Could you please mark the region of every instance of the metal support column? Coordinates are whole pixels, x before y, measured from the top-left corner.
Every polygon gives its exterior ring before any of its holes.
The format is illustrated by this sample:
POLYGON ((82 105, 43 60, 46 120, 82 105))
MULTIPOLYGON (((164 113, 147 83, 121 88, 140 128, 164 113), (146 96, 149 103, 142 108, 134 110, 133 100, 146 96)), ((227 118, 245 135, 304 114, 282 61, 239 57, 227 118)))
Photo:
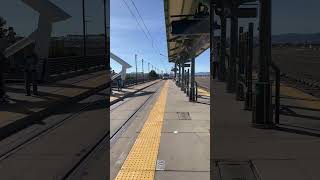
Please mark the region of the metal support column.
POLYGON ((226 66, 225 62, 226 50, 226 18, 222 15, 220 16, 221 20, 221 27, 220 44, 220 57, 219 68, 220 76, 219 80, 221 81, 225 81, 226 79, 226 66))
POLYGON ((185 68, 184 75, 184 90, 183 88, 184 93, 187 93, 186 89, 188 88, 187 83, 187 71, 185 68))
POLYGON ((186 91, 187 91, 186 93, 189 97, 190 93, 189 87, 190 89, 189 85, 190 73, 188 68, 186 75, 187 74, 186 78, 187 76, 186 81, 186 91))
MULTIPOLYGON (((238 36, 238 18, 234 15, 232 15, 231 20, 231 25, 230 38, 231 43, 230 50, 230 66, 228 69, 228 77, 227 90, 230 94, 231 93, 235 92, 236 88, 236 60, 237 54, 238 36)), ((232 7, 232 12, 235 12, 236 7, 234 7, 233 9, 232 7)))
POLYGON ((178 83, 179 88, 181 84, 181 63, 179 61, 179 70, 178 83))
POLYGON ((174 74, 174 80, 176 84, 177 80, 176 78, 177 78, 176 74, 177 75, 176 71, 177 73, 177 63, 175 61, 174 74))
POLYGON ((144 84, 144 67, 143 64, 144 66, 143 60, 142 58, 142 81, 144 84))
POLYGON ((181 71, 182 71, 181 80, 181 90, 184 91, 185 83, 185 72, 184 74, 185 70, 184 68, 185 64, 186 63, 182 62, 182 66, 181 71))
POLYGON ((243 27, 240 27, 239 30, 238 42, 237 51, 238 54, 236 55, 238 56, 236 64, 236 100, 243 100, 243 91, 241 81, 241 76, 243 73, 243 58, 244 60, 243 53, 243 27))
POLYGON ((135 59, 136 73, 136 79, 135 77, 136 81, 136 84, 138 84, 138 73, 137 60, 137 56, 135 53, 135 59))
POLYGON ((191 80, 190 95, 190 101, 195 101, 195 57, 192 57, 191 62, 191 80))
MULTIPOLYGON (((214 0, 211 0, 210 3, 210 45, 210 52, 211 50, 210 57, 210 131, 209 131, 212 135, 214 125, 213 116, 213 100, 214 90, 213 86, 214 79, 213 64, 214 56, 213 52, 214 42, 214 34, 215 26, 214 19, 215 13, 214 0)), ((210 174, 216 173, 215 172, 214 165, 215 163, 213 153, 214 155, 212 145, 211 143, 210 152, 210 166, 211 166, 210 170, 210 174)), ((195 98, 197 98, 197 96, 198 92, 197 91, 195 98)))
POLYGON ((246 94, 245 109, 248 110, 252 110, 252 75, 253 57, 253 31, 254 25, 253 23, 249 23, 249 29, 247 39, 247 47, 248 47, 247 51, 248 57, 247 55, 246 72, 246 83, 247 89, 246 94))
POLYGON ((86 22, 85 7, 85 0, 82 0, 82 19, 83 23, 82 21, 83 25, 83 56, 86 56, 86 48, 87 50, 86 45, 86 32, 87 34, 86 29, 86 22))
MULTIPOLYGON (((214 66, 213 62, 218 60, 214 59, 214 44, 215 44, 214 40, 215 22, 214 15, 215 17, 215 12, 214 1, 212 0, 210 2, 210 53, 211 51, 210 56, 210 97, 213 97, 213 89, 214 76, 214 72, 213 70, 214 66)), ((210 128, 212 131, 213 121, 213 116, 212 110, 213 112, 212 106, 213 102, 213 98, 210 98, 210 105, 211 103, 210 110, 210 119, 211 119, 210 124, 210 128)), ((198 93, 196 93, 195 98, 196 99, 198 93)), ((198 88, 198 87, 199 86, 195 87, 198 88)), ((211 161, 210 164, 212 163, 211 161)), ((218 69, 217 71, 219 71, 218 69)), ((211 157, 210 159, 212 159, 211 157)), ((197 89, 196 90, 197 92, 197 89)))
POLYGON ((258 77, 258 81, 256 84, 256 99, 255 103, 256 107, 253 115, 253 124, 257 125, 261 125, 266 128, 272 127, 273 124, 272 119, 272 94, 270 81, 269 77, 270 73, 269 70, 271 62, 271 0, 260 0, 260 25, 259 29, 260 45, 259 70, 258 77))

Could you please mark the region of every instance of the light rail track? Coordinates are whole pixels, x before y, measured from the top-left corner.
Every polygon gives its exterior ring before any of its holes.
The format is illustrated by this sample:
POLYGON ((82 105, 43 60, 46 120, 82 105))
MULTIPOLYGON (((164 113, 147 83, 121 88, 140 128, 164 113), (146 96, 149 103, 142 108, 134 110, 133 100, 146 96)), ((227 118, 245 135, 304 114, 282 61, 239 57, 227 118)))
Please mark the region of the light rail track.
MULTIPOLYGON (((75 162, 68 166, 62 174, 60 171, 58 179, 66 180, 67 179, 71 179, 82 167, 86 165, 93 156, 109 145, 110 141, 115 141, 120 134, 126 129, 134 118, 133 118, 155 95, 160 90, 157 87, 162 85, 161 81, 160 83, 153 84, 153 85, 147 88, 154 88, 156 92, 146 95, 148 96, 130 116, 113 134, 110 134, 110 130, 107 132, 107 126, 104 134, 101 128, 99 135, 97 134, 95 139, 86 150, 84 154, 81 154, 75 162)), ((0 163, 6 159, 13 155, 18 151, 26 147, 33 142, 48 134, 52 132, 62 126, 67 122, 72 119, 76 118, 86 112, 96 108, 102 109, 105 106, 107 110, 107 103, 105 95, 101 95, 101 91, 98 95, 92 95, 97 97, 93 98, 85 105, 74 107, 76 106, 70 107, 73 110, 69 112, 77 112, 75 113, 71 113, 58 120, 53 123, 49 124, 44 128, 41 128, 35 132, 31 134, 27 134, 28 136, 21 139, 9 148, 4 151, 0 152, 0 163)), ((113 110, 117 109, 134 99, 135 98, 129 96, 123 101, 117 103, 113 105, 113 110)), ((140 92, 140 91, 130 96, 138 95, 144 92, 140 92)), ((106 116, 106 126, 108 122, 106 116)), ((105 93, 108 91, 104 89, 105 93)), ((74 138, 80 138, 75 136, 74 138)))
MULTIPOLYGON (((134 116, 141 111, 152 98, 157 95, 160 89, 161 88, 157 88, 157 90, 153 93, 138 107, 122 125, 112 134, 111 135, 109 130, 92 148, 85 156, 78 161, 75 165, 62 179, 63 180, 71 179, 74 174, 76 174, 83 165, 84 164, 89 161, 90 158, 97 152, 105 146, 112 145, 117 139, 126 129, 134 119, 134 116)), ((114 110, 120 107, 132 99, 128 99, 128 101, 123 102, 118 105, 111 110, 114 110)), ((163 84, 155 83, 157 84, 152 84, 158 86, 163 84)))

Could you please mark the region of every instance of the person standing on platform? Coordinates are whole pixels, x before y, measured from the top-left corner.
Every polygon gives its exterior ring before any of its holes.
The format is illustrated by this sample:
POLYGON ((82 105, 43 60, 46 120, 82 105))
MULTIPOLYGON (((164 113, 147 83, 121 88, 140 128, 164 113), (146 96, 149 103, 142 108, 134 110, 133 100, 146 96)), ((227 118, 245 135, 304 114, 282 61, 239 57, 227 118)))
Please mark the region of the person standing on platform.
POLYGON ((121 77, 116 79, 118 80, 117 81, 118 91, 122 90, 122 81, 121 77))
POLYGON ((24 67, 25 71, 25 81, 26 95, 29 96, 31 95, 31 84, 32 82, 33 89, 33 93, 34 95, 38 95, 37 84, 37 69, 38 57, 36 53, 34 52, 35 44, 33 44, 26 48, 25 55, 25 63, 24 67))

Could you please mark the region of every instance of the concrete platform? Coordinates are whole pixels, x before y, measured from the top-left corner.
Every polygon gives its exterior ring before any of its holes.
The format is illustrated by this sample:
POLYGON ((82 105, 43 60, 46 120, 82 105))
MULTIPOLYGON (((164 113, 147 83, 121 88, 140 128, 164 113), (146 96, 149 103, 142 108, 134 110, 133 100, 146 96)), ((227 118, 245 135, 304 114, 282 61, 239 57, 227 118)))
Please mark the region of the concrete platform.
MULTIPOLYGON (((231 162, 229 166, 224 167, 230 169, 231 164, 245 168, 240 162, 248 162, 250 171, 241 171, 240 174, 238 170, 228 171, 229 177, 236 178, 241 178, 252 177, 253 173, 256 179, 271 180, 295 179, 312 180, 320 179, 320 174, 317 167, 320 162, 320 139, 317 137, 272 129, 258 129, 251 126, 252 112, 243 110, 243 102, 235 101, 235 94, 225 93, 226 87, 225 83, 214 81, 214 103, 213 107, 214 119, 213 118, 214 128, 212 136, 213 148, 213 153, 211 155, 216 164, 219 162, 231 162)), ((213 166, 214 174, 220 174, 224 169, 219 166, 213 166)), ((293 121, 287 116, 282 116, 280 121, 293 121)), ((286 101, 288 104, 293 102, 286 101)))
MULTIPOLYGON (((199 179, 203 180, 210 179, 210 133, 209 135, 210 127, 210 105, 196 102, 189 102, 189 98, 177 87, 173 81, 169 81, 169 88, 165 113, 161 136, 160 146, 158 156, 158 160, 163 160, 165 165, 163 170, 156 170, 155 179, 164 180, 175 180, 179 179, 190 180, 199 179)), ((209 104, 210 98, 202 99, 209 104)))
MULTIPOLYGON (((209 112, 210 106, 207 104, 193 102, 189 102, 189 98, 177 87, 173 81, 168 80, 168 90, 165 108, 159 111, 164 111, 164 115, 161 133, 157 159, 163 161, 164 163, 163 169, 155 169, 154 179, 160 180, 165 179, 179 180, 210 179, 210 168, 209 164, 210 160, 210 136, 209 132, 210 124, 210 119, 209 112)), ((115 179, 119 171, 126 159, 136 139, 144 125, 150 111, 155 103, 159 92, 153 96, 132 119, 132 122, 114 143, 111 143, 111 158, 110 162, 111 168, 111 179, 115 179)), ((124 114, 129 113, 126 111, 132 109, 128 101, 120 110, 116 109, 116 111, 120 111, 124 114)), ((116 125, 113 121, 119 118, 111 111, 111 126, 116 125)), ((140 100, 136 98, 131 102, 138 105, 140 100)), ((164 83, 159 83, 155 89, 161 89, 164 83)), ((204 98, 204 100, 209 102, 209 98, 204 98)))

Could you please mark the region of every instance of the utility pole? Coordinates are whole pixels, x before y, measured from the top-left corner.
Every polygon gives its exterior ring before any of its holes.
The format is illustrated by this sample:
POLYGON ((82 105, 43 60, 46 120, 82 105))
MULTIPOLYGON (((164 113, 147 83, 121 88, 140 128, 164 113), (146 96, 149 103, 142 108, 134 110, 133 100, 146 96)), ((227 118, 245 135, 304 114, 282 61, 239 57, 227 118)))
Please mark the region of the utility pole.
POLYGON ((83 28, 83 44, 84 42, 83 47, 83 55, 86 56, 86 27, 85 12, 85 0, 82 0, 82 12, 83 28))
POLYGON ((150 63, 148 62, 148 74, 150 72, 150 68, 149 67, 150 67, 150 63))
POLYGON ((135 59, 136 73, 136 85, 138 82, 138 74, 137 61, 137 54, 135 54, 135 59))
MULTIPOLYGON (((106 16, 107 11, 107 7, 106 7, 107 5, 106 0, 103 1, 104 9, 104 39, 105 37, 104 42, 104 49, 105 61, 107 64, 108 71, 110 68, 110 60, 109 62, 110 57, 108 57, 109 51, 109 46, 107 30, 107 16, 106 18, 107 14, 106 16)), ((109 5, 111 3, 108 3, 108 7, 109 5)))
POLYGON ((143 58, 142 61, 142 73, 143 83, 144 81, 144 71, 143 62, 143 58))

